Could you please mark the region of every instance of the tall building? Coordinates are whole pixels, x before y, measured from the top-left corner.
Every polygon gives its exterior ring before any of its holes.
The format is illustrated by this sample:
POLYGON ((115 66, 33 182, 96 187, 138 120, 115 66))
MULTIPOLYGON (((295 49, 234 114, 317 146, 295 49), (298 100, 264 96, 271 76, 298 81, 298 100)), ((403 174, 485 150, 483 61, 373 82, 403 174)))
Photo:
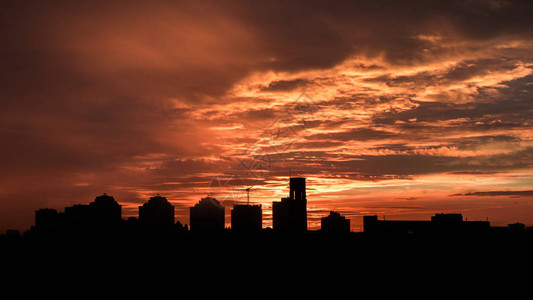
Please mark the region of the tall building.
POLYGON ((151 229, 156 229, 171 228, 174 224, 174 216, 175 218, 174 206, 164 197, 158 195, 154 197, 151 197, 149 201, 145 203, 141 206, 139 206, 139 221, 142 225, 146 226, 151 229))
POLYGON ((282 198, 280 202, 273 202, 272 210, 273 218, 273 229, 277 231, 299 232, 303 232, 307 231, 307 217, 306 206, 307 202, 306 195, 306 178, 290 178, 290 188, 289 197, 286 198, 282 198))
POLYGON ((330 211, 330 214, 326 217, 321 218, 321 231, 331 233, 345 233, 350 232, 350 220, 345 218, 345 217, 340 215, 338 212, 330 211))
POLYGON ((212 197, 208 196, 202 199, 196 204, 192 207, 190 207, 190 228, 191 232, 215 232, 224 230, 225 226, 225 207, 221 205, 219 201, 212 197))
POLYGON ((231 227, 232 231, 241 232, 256 232, 262 230, 262 212, 261 205, 242 205, 234 205, 231 214, 231 227))

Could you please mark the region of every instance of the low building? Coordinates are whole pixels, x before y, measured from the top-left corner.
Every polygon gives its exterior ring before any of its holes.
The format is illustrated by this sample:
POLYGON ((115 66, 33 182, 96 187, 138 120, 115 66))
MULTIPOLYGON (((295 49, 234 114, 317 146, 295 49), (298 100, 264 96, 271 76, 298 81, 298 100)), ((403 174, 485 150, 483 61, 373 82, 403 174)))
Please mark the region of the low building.
POLYGON ((377 216, 363 216, 364 233, 369 234, 404 235, 420 235, 443 234, 447 235, 477 233, 488 233, 491 228, 489 221, 463 221, 462 214, 437 214, 432 217, 430 221, 402 220, 378 220, 377 216))
POLYGON ((36 227, 43 230, 48 230, 52 228, 56 224, 57 220, 58 213, 57 210, 48 208, 42 208, 44 209, 40 209, 35 212, 35 227, 36 227))
POLYGON ((256 232, 262 230, 262 210, 261 205, 235 204, 231 213, 231 230, 237 232, 256 232))
POLYGON ((526 232, 526 228, 525 224, 517 222, 518 223, 508 224, 508 230, 509 232, 520 233, 526 232))
POLYGON ((338 212, 330 211, 330 214, 328 216, 321 218, 321 231, 329 233, 346 233, 350 232, 350 220, 345 218, 345 217, 340 215, 338 212))

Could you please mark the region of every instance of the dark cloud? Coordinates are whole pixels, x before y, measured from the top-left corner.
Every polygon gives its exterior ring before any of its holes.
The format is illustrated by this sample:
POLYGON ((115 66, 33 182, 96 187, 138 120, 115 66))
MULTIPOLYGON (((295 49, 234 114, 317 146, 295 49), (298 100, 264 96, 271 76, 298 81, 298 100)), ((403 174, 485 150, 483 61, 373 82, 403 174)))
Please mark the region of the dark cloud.
POLYGON ((494 72, 494 70, 511 70, 515 68, 518 60, 514 60, 503 58, 497 59, 491 58, 489 59, 467 60, 461 62, 452 68, 445 74, 442 76, 442 80, 447 81, 463 81, 468 80, 476 76, 485 75, 490 72, 494 72))
POLYGON ((324 133, 312 135, 307 137, 307 139, 312 140, 323 140, 325 139, 333 141, 348 141, 353 140, 358 141, 381 140, 390 138, 396 136, 394 133, 392 133, 380 130, 376 130, 371 128, 356 128, 358 129, 353 129, 343 132, 328 133, 324 133))
POLYGON ((388 155, 384 156, 363 156, 357 157, 357 159, 333 163, 341 168, 346 168, 364 174, 381 176, 382 175, 390 174, 399 175, 415 175, 436 173, 444 171, 456 170, 457 166, 450 166, 450 159, 445 157, 420 156, 414 155, 410 156, 396 155, 388 155))
POLYGON ((275 120, 280 114, 280 112, 275 109, 271 108, 267 109, 256 109, 258 110, 251 109, 237 116, 237 117, 241 117, 245 120, 275 120))
POLYGON ((330 1, 326 7, 321 1, 291 1, 289 2, 249 2, 243 6, 242 13, 247 15, 247 21, 257 33, 265 39, 265 49, 280 57, 272 66, 285 69, 292 68, 331 66, 354 52, 369 54, 384 54, 389 61, 396 63, 409 63, 426 57, 425 53, 429 46, 427 41, 413 38, 420 34, 433 35, 452 35, 472 39, 489 39, 510 33, 528 35, 530 27, 528 14, 533 8, 527 1, 502 2, 492 0, 489 5, 483 1, 410 1, 406 2, 388 1, 361 2, 357 1, 330 1))
POLYGON ((449 174, 456 175, 493 175, 501 173, 505 173, 506 172, 490 171, 482 171, 472 170, 470 171, 460 171, 452 172, 449 174))
POLYGON ((281 156, 291 164, 286 167, 302 168, 308 174, 316 174, 323 178, 327 174, 346 175, 355 180, 374 180, 407 179, 414 175, 439 174, 443 173, 464 174, 497 174, 511 170, 528 168, 533 163, 532 148, 506 154, 488 155, 481 155, 474 157, 463 157, 457 156, 453 153, 439 155, 423 154, 415 154, 412 147, 400 146, 406 153, 402 155, 387 154, 379 155, 342 155, 325 151, 310 151, 285 153, 281 156))
POLYGON ((309 141, 307 142, 302 142, 294 143, 292 147, 292 148, 297 149, 310 149, 329 148, 337 146, 342 146, 344 143, 340 141, 322 141, 324 142, 318 141, 309 141))
POLYGON ((451 120, 458 119, 469 119, 463 123, 459 125, 463 128, 467 127, 474 130, 485 130, 495 129, 503 127, 518 127, 523 126, 531 121, 530 106, 530 99, 533 94, 531 88, 527 83, 532 82, 533 76, 526 76, 507 83, 509 86, 498 87, 498 94, 494 95, 486 95, 478 96, 483 101, 463 103, 455 103, 446 101, 442 102, 437 101, 433 102, 429 102, 413 101, 418 105, 410 110, 399 111, 387 111, 377 114, 373 117, 373 121, 376 125, 387 124, 394 124, 407 129, 431 125, 429 124, 422 125, 408 121, 415 118, 419 122, 430 122, 451 120), (397 121, 403 121, 403 124, 398 124, 397 121))
POLYGON ((286 80, 274 81, 270 83, 267 87, 263 88, 262 87, 262 91, 291 91, 298 88, 305 86, 308 82, 307 80, 301 79, 297 79, 293 80, 286 80))
POLYGON ((533 190, 526 190, 524 191, 492 191, 476 192, 472 192, 455 194, 449 195, 452 196, 470 196, 487 197, 508 196, 512 197, 533 196, 533 190))
POLYGON ((468 59, 462 61, 445 70, 424 71, 411 75, 401 75, 389 74, 364 80, 370 82, 382 82, 392 87, 406 87, 414 89, 427 86, 445 86, 464 82, 496 72, 511 71, 517 67, 517 65, 521 63, 521 59, 503 57, 505 58, 490 58, 468 59))

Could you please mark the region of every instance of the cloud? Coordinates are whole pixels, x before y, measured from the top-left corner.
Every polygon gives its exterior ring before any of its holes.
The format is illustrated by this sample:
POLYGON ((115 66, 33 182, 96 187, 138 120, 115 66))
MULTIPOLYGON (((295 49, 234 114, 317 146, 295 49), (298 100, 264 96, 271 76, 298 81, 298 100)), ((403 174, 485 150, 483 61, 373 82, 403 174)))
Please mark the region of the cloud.
POLYGON ((299 88, 303 86, 307 83, 307 81, 302 79, 296 79, 294 80, 283 80, 271 82, 268 86, 262 89, 262 91, 291 91, 297 88, 299 88))
POLYGON ((30 223, 34 210, 46 205, 58 208, 76 202, 86 202, 105 191, 133 210, 152 193, 163 190, 182 210, 208 188, 201 187, 219 174, 242 174, 237 162, 256 156, 277 158, 256 182, 266 195, 282 185, 288 168, 328 179, 334 173, 350 182, 416 180, 416 176, 439 173, 484 172, 488 176, 530 167, 532 135, 531 102, 533 87, 531 45, 533 4, 528 1, 328 1, 284 1, 266 2, 237 0, 190 2, 161 0, 148 2, 134 0, 78 3, 74 1, 35 2, 5 1, 0 4, 0 80, 0 138, 6 143, 0 150, 2 168, 0 198, 3 206, 9 208, 1 217, 0 227, 30 223), (280 140, 274 132, 299 127, 293 136, 280 140), (313 109, 293 109, 299 98, 313 109), (23 220, 11 216, 12 211, 21 212, 23 220), (20 204, 19 198, 32 199, 20 204))
POLYGON ((452 196, 467 196, 486 197, 494 197, 503 196, 518 197, 529 196, 533 196, 533 190, 524 190, 522 191, 492 191, 476 192, 472 192, 455 194, 449 195, 452 196))
POLYGON ((356 128, 348 131, 342 132, 326 133, 322 133, 309 136, 308 139, 313 140, 327 139, 331 141, 345 141, 354 140, 359 141, 378 140, 389 139, 397 135, 393 133, 380 130, 376 130, 371 128, 356 128))

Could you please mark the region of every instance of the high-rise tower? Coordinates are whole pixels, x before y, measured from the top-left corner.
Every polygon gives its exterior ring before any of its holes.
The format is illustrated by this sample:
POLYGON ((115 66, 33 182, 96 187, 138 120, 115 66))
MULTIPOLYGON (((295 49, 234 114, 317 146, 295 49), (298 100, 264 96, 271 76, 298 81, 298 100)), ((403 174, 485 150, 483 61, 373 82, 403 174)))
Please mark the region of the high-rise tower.
POLYGON ((212 197, 208 196, 202 199, 196 204, 190 208, 190 227, 191 231, 196 232, 219 232, 224 230, 225 226, 225 207, 221 205, 219 201, 212 197))
POLYGON ((297 201, 306 201, 306 178, 290 178, 290 193, 289 198, 290 198, 297 201))
POLYGON ((174 207, 166 198, 159 195, 155 196, 156 197, 151 197, 149 201, 145 203, 141 206, 139 206, 139 221, 150 229, 153 230, 165 230, 172 227, 174 224, 174 220, 175 216, 174 207))
POLYGON ((273 229, 278 231, 299 232, 303 232, 307 231, 307 217, 306 206, 307 202, 306 195, 306 178, 290 178, 289 186, 290 190, 288 198, 282 198, 280 202, 273 202, 272 212, 273 216, 273 229))

